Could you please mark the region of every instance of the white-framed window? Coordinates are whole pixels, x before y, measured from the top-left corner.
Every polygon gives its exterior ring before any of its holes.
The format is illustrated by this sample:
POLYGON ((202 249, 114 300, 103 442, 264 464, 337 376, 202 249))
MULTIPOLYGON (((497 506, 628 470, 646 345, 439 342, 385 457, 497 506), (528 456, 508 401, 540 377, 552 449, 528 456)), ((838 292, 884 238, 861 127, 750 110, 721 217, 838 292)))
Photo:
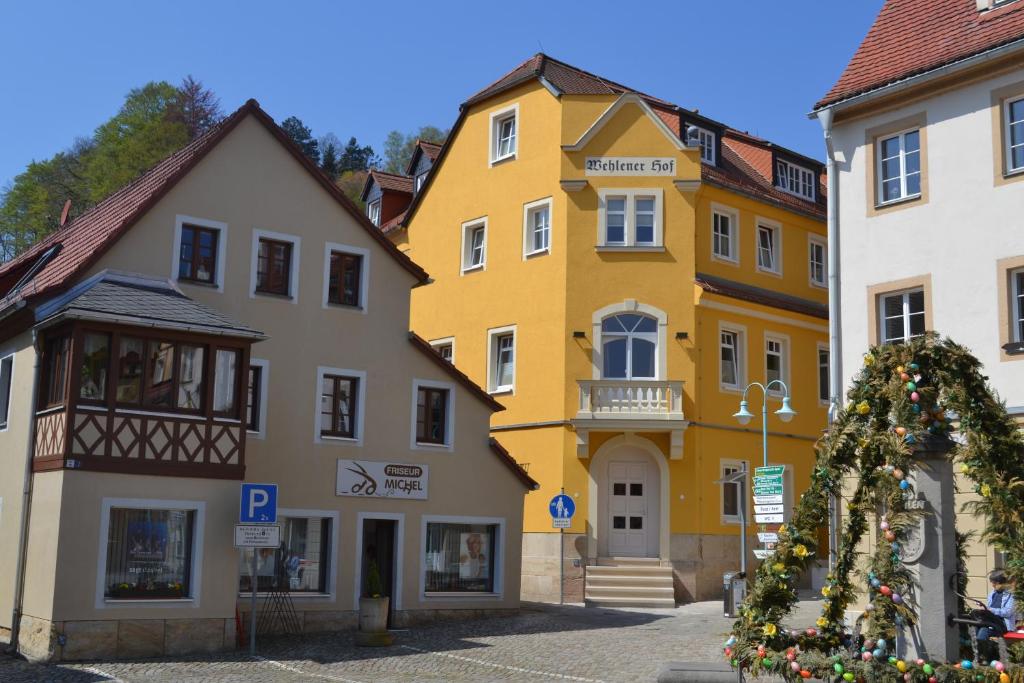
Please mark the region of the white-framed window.
POLYGON ((1006 122, 1004 137, 1006 168, 1006 173, 1015 173, 1024 171, 1024 98, 1008 99, 1004 104, 1004 118, 1006 122))
POLYGON ((289 298, 292 303, 298 303, 301 244, 301 237, 267 230, 254 229, 253 234, 251 260, 249 297, 255 298, 259 295, 269 295, 289 298))
POLYGON ((228 223, 183 215, 177 215, 175 219, 175 229, 172 253, 171 279, 181 283, 215 288, 219 293, 224 291, 225 258, 227 249, 228 223))
POLYGON ((551 197, 529 203, 524 205, 524 241, 523 250, 524 258, 550 252, 551 226, 552 200, 551 197))
POLYGON ((253 585, 252 568, 252 552, 258 552, 256 579, 257 594, 265 594, 279 586, 281 578, 287 581, 287 588, 293 597, 332 597, 335 593, 338 525, 339 513, 335 511, 286 509, 278 509, 278 524, 281 528, 281 546, 271 552, 262 552, 258 549, 238 549, 238 596, 250 596, 253 585))
POLYGON ((619 313, 603 319, 601 327, 602 371, 602 379, 625 379, 630 380, 657 379, 658 351, 659 332, 657 320, 653 317, 637 313, 619 313))
POLYGON ((454 365, 455 353, 455 337, 447 337, 445 338, 441 338, 430 341, 429 343, 440 356, 454 365))
MULTIPOLYGON (((749 489, 749 485, 744 487, 738 482, 721 484, 721 524, 740 524, 740 505, 744 502, 743 489, 749 489)), ((720 477, 724 478, 739 472, 744 468, 744 461, 725 459, 720 461, 720 477)), ((749 518, 749 505, 746 512, 749 518)))
POLYGON ((697 132, 697 137, 701 152, 701 160, 712 165, 716 165, 716 137, 715 133, 696 126, 697 132))
POLYGON ((331 443, 362 445, 363 441, 366 406, 366 371, 321 366, 317 368, 314 442, 322 444, 331 443))
POLYGON ((760 220, 757 225, 757 267, 759 271, 775 274, 782 274, 782 250, 781 227, 760 220))
POLYGON ((818 388, 818 393, 819 403, 826 406, 830 400, 830 380, 829 349, 826 345, 819 343, 817 346, 818 388))
POLYGON ((487 597, 500 598, 503 593, 503 568, 505 545, 505 519, 494 517, 470 517, 422 515, 421 542, 422 561, 420 581, 421 593, 425 598, 487 597))
POLYGON ((492 393, 514 392, 515 380, 516 350, 516 326, 508 326, 488 330, 488 390, 492 393))
POLYGON ((742 388, 745 383, 745 329, 740 326, 723 326, 719 328, 720 362, 720 384, 722 388, 736 390, 742 388))
POLYGON ((368 249, 351 245, 327 242, 324 251, 322 300, 322 308, 340 311, 348 311, 367 314, 368 310, 371 254, 368 249))
POLYGON ((504 160, 515 158, 517 154, 518 138, 518 103, 510 107, 494 112, 490 116, 490 152, 489 156, 491 165, 504 160))
POLYGON ((103 498, 101 508, 95 607, 101 609, 113 606, 122 607, 134 604, 149 607, 160 604, 179 607, 184 600, 199 608, 203 560, 203 538, 205 523, 205 501, 103 498))
POLYGON ((248 434, 250 438, 264 439, 266 435, 267 405, 269 378, 269 360, 250 358, 248 376, 245 417, 248 434))
POLYGON ((599 209, 598 248, 660 248, 663 243, 663 195, 661 189, 638 189, 602 189, 599 193, 599 209))
POLYGON ((919 196, 921 192, 921 167, 920 130, 915 129, 879 138, 877 142, 877 162, 878 196, 882 204, 919 196))
POLYGON ((381 199, 377 199, 367 204, 366 212, 370 222, 377 226, 380 226, 381 210, 381 199))
POLYGON ((454 448, 455 410, 454 404, 455 396, 455 387, 452 383, 421 379, 414 379, 412 389, 411 448, 421 450, 425 449, 450 451, 454 448))
POLYGON ((738 213, 734 210, 719 206, 712 206, 712 257, 734 263, 739 263, 739 222, 738 213))
MULTIPOLYGON (((1024 269, 1016 269, 1009 272, 1011 291, 1011 322, 1012 326, 1011 337, 1012 341, 1017 343, 1024 342, 1024 269)), ((2 383, 0 383, 0 392, 3 391, 2 383)))
POLYGON ((827 264, 827 245, 825 241, 810 234, 808 243, 809 249, 809 259, 808 263, 810 284, 819 287, 826 287, 828 275, 827 264))
MULTIPOLYGON (((788 385, 789 379, 789 338, 783 334, 765 334, 765 379, 766 385, 776 380, 780 380, 788 385)), ((782 389, 776 386, 771 389, 770 394, 779 395, 783 394, 782 389)))
POLYGON ((429 171, 425 171, 416 176, 415 181, 415 192, 418 193, 421 189, 425 183, 429 171))
POLYGON ((487 230, 487 218, 476 219, 462 224, 462 248, 461 273, 477 270, 486 270, 487 230))
POLYGON ((814 202, 816 196, 815 187, 815 174, 810 170, 779 158, 776 162, 776 186, 784 191, 814 202))
POLYGON ((5 431, 8 427, 13 381, 14 353, 0 357, 0 431, 5 431))
POLYGON ((880 343, 899 343, 924 334, 926 326, 925 321, 925 301, 924 290, 919 288, 879 296, 879 317, 880 343))

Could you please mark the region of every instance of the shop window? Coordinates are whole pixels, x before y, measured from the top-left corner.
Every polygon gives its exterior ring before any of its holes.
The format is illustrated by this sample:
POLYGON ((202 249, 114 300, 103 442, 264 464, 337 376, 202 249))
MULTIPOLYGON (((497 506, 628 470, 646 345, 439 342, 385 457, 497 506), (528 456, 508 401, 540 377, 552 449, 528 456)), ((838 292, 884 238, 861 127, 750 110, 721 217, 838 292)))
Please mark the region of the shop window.
POLYGON ((79 398, 85 401, 103 402, 106 398, 107 376, 110 363, 110 335, 101 333, 85 333, 83 337, 83 344, 80 368, 80 381, 79 398))
POLYGON ((106 552, 105 585, 104 597, 111 599, 178 599, 191 597, 193 540, 195 517, 195 510, 110 508, 106 552))
POLYGON ((269 592, 273 590, 285 590, 295 593, 329 593, 328 578, 332 569, 329 565, 332 518, 287 516, 279 515, 278 522, 281 528, 281 546, 274 548, 242 549, 239 553, 239 592, 250 593, 252 589, 252 566, 253 552, 257 552, 257 592, 269 592))
POLYGON ((496 556, 500 526, 496 524, 469 524, 442 522, 428 522, 426 526, 425 549, 425 571, 424 584, 426 593, 495 593, 496 556))

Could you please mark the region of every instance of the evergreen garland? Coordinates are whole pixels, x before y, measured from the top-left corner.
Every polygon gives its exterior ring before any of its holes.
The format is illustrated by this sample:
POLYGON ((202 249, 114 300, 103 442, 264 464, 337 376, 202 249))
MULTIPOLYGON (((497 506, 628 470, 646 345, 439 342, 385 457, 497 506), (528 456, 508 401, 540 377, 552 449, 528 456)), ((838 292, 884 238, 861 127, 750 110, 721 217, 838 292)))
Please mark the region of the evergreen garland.
MULTIPOLYGON (((781 528, 774 554, 762 563, 725 649, 726 658, 753 674, 770 673, 792 680, 809 679, 886 683, 907 681, 1024 683, 1024 668, 1005 661, 984 665, 899 660, 888 653, 900 625, 913 625, 917 616, 905 596, 911 593, 912 577, 900 557, 900 540, 918 521, 919 511, 907 509, 905 502, 912 489, 913 451, 924 442, 942 440, 980 497, 967 508, 987 520, 982 538, 1006 554, 1006 572, 1015 585, 1016 604, 1024 604, 1024 441, 1016 423, 988 387, 980 362, 960 345, 931 333, 905 343, 872 347, 848 394, 849 403, 817 445, 810 485, 794 509, 792 520, 781 528), (815 629, 787 630, 781 625, 797 601, 796 582, 817 553, 817 530, 827 524, 829 495, 839 494, 844 477, 859 477, 838 542, 836 566, 822 589, 822 614, 815 629), (877 519, 877 539, 862 577, 871 602, 859 619, 857 639, 843 628, 845 610, 859 594, 851 579, 856 572, 857 550, 872 518, 877 519)), ((967 537, 957 534, 958 553, 962 554, 967 537)), ((1021 653, 1015 648, 1011 659, 1020 662, 1021 653)))

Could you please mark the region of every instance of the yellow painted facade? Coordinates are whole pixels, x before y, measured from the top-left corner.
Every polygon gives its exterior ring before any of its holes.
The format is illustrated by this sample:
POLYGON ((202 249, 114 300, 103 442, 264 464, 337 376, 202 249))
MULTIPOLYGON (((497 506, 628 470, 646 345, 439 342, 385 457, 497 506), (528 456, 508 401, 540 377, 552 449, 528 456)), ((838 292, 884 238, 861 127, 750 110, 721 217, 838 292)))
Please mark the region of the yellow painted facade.
MULTIPOLYGON (((576 514, 568 531, 564 557, 591 563, 608 553, 608 465, 624 447, 638 460, 648 459, 647 486, 658 491, 643 524, 658 526, 646 553, 677 569, 677 598, 703 598, 720 590, 721 569, 737 565, 738 524, 723 521, 723 492, 714 482, 722 476, 723 461, 746 460, 751 468, 761 465, 760 415, 745 429, 733 419, 741 393, 720 387, 720 324, 743 331, 744 383, 765 380, 765 333, 777 335, 787 343, 787 373, 797 417, 787 425, 770 416, 770 462, 789 466, 790 497, 796 497, 808 481, 814 442, 826 423, 826 404, 819 399, 818 348, 827 348, 827 320, 706 291, 695 282, 698 272, 824 305, 828 292, 809 283, 808 235, 825 237, 825 222, 701 180, 700 149, 683 145, 636 96, 554 94, 535 78, 466 108, 406 228, 391 234, 396 243, 431 274, 434 283, 412 290, 411 328, 429 341, 453 337, 454 365, 487 388, 495 359, 488 330, 515 326, 514 390, 494 394, 508 409, 492 418, 492 431, 543 487, 527 500, 524 521, 524 597, 552 597, 542 575, 558 572, 557 538, 546 503, 562 489, 576 500, 576 514), (645 313, 658 319, 657 380, 683 383, 682 416, 660 413, 638 420, 579 419, 582 381, 599 379, 601 314, 645 313), (663 249, 600 248, 601 192, 632 190, 659 197, 663 249), (674 176, 587 176, 587 157, 653 157, 675 160, 674 176), (712 206, 726 207, 739 216, 739 257, 736 265, 712 258, 712 206), (525 205, 550 197, 550 249, 544 253, 524 257, 525 205), (756 271, 755 220, 782 226, 782 276, 756 271), (517 106, 516 157, 491 164, 493 114, 517 106), (463 273, 465 223, 486 217, 485 267, 463 273)), ((760 411, 761 394, 751 394, 751 411, 760 411)))

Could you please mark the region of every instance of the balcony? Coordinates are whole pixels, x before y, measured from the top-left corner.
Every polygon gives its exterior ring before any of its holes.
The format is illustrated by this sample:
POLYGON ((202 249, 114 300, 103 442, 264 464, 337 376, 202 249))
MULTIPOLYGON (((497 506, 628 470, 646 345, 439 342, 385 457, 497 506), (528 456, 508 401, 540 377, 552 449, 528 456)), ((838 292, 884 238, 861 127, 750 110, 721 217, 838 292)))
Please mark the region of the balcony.
POLYGON ((672 438, 671 458, 682 458, 683 433, 688 425, 683 413, 683 381, 629 380, 578 380, 579 390, 578 412, 572 422, 577 434, 578 456, 587 458, 589 451, 589 431, 671 432, 672 438))

